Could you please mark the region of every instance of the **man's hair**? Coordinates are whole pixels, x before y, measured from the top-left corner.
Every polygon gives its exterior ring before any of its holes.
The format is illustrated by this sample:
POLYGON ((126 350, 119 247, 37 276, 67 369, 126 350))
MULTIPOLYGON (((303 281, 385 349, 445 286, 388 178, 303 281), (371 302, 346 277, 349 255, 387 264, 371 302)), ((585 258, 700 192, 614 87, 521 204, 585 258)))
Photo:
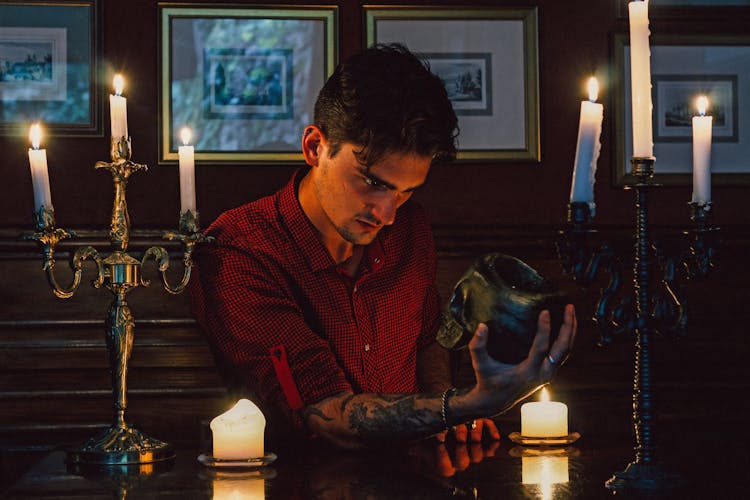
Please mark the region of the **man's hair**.
POLYGON ((432 157, 432 164, 455 160, 458 130, 457 119, 442 80, 430 71, 427 63, 400 44, 377 44, 339 64, 318 95, 314 111, 314 120, 330 143, 330 156, 337 154, 342 144, 346 142, 363 147, 354 153, 359 162, 368 167, 387 153, 412 153, 432 157))

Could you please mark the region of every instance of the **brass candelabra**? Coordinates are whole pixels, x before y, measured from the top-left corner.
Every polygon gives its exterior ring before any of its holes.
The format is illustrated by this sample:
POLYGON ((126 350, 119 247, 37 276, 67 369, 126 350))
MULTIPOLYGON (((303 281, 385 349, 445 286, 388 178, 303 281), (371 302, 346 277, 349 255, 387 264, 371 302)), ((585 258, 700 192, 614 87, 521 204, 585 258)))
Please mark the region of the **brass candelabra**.
POLYGON ((656 331, 685 335, 688 320, 684 281, 705 277, 714 263, 718 229, 711 225, 711 203, 690 203, 693 226, 683 232, 683 240, 670 246, 653 241, 649 234, 647 198, 648 191, 658 185, 652 182, 655 158, 632 158, 632 171, 637 181, 627 188, 635 190, 636 228, 633 261, 633 294, 620 295, 625 265, 616 251, 607 242, 598 247, 591 243, 597 231, 591 225, 592 215, 588 203, 571 203, 568 208, 568 226, 558 234, 557 248, 564 270, 583 286, 592 285, 601 269, 610 277, 606 286, 602 288, 593 319, 600 330, 600 344, 607 345, 624 333, 633 333, 635 338, 632 421, 636 441, 634 445, 635 458, 623 471, 617 472, 605 483, 610 490, 657 490, 679 485, 684 480, 656 458, 655 432, 656 408, 654 403, 651 340, 656 331), (659 287, 655 287, 652 279, 653 263, 657 263, 661 272, 659 287))
POLYGON ((133 346, 135 322, 126 298, 130 291, 140 286, 149 286, 150 282, 141 275, 141 267, 152 256, 158 265, 163 287, 169 294, 180 294, 188 284, 192 267, 192 255, 196 244, 212 240, 199 232, 198 214, 187 211, 181 215, 177 232, 166 232, 163 238, 180 241, 184 246, 183 262, 184 268, 182 279, 175 287, 169 283, 166 273, 169 266, 169 255, 165 247, 155 246, 147 249, 139 261, 127 252, 130 232, 130 217, 127 209, 126 190, 128 180, 132 174, 147 169, 146 165, 131 162, 131 138, 122 137, 111 141, 111 162, 97 162, 94 168, 110 170, 114 184, 114 201, 109 234, 111 253, 105 256, 91 246, 79 247, 71 258, 72 282, 66 287, 60 285, 55 276, 55 247, 59 241, 75 236, 72 232, 56 227, 53 208, 42 205, 34 215, 35 232, 24 237, 38 242, 42 249, 44 260, 43 269, 54 294, 63 300, 72 297, 80 285, 85 261, 90 260, 96 264, 98 274, 91 284, 96 288, 106 288, 114 295, 105 319, 105 338, 108 354, 114 405, 114 422, 108 429, 67 452, 68 461, 73 464, 93 464, 118 465, 157 462, 174 458, 174 450, 169 444, 146 435, 126 423, 128 365, 133 346))

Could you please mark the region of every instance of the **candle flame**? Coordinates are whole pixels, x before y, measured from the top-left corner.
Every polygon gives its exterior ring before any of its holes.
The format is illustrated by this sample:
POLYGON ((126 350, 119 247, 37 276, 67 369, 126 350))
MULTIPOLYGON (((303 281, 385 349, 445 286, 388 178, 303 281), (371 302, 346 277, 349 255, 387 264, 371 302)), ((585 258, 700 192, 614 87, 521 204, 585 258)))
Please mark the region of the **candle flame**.
POLYGON ((540 401, 544 402, 548 402, 550 401, 550 397, 546 387, 544 387, 541 392, 540 395, 540 401))
POLYGON ((118 73, 114 76, 113 83, 113 87, 114 85, 116 95, 120 96, 122 93, 124 86, 124 79, 122 75, 118 73))
POLYGON ((588 87, 589 99, 591 102, 595 102, 598 96, 599 88, 598 82, 596 78, 592 76, 588 81, 588 87))
POLYGON ((189 127, 183 127, 180 132, 181 142, 182 140, 183 145, 187 146, 190 142, 192 137, 192 133, 189 127))
POLYGON ((35 123, 30 127, 29 136, 30 141, 34 149, 39 149, 41 141, 42 136, 42 132, 41 127, 39 123, 35 123))
POLYGON ((696 106, 701 116, 705 116, 706 112, 707 111, 709 102, 707 96, 703 95, 700 95, 696 100, 696 106))

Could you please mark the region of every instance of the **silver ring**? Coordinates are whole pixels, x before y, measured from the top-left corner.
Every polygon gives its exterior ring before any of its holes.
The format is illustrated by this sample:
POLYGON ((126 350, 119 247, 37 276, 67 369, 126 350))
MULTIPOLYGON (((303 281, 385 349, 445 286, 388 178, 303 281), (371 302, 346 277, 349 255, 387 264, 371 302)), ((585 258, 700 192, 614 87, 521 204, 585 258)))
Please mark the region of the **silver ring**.
POLYGON ((477 425, 476 420, 472 420, 470 424, 470 428, 472 431, 476 429, 477 425))
POLYGON ((559 364, 558 361, 554 358, 553 358, 551 354, 548 354, 547 359, 548 357, 549 362, 554 365, 558 365, 559 364))

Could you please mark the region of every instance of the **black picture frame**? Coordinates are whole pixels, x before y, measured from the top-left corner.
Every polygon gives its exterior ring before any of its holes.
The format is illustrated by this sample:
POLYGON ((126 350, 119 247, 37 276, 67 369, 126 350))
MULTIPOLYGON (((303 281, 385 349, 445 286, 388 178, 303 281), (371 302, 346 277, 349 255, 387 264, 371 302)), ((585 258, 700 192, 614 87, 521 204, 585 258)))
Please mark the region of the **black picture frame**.
POLYGON ((98 76, 101 57, 100 31, 102 11, 101 0, 81 0, 70 2, 57 0, 35 1, 16 1, 0 0, 0 115, 0 135, 27 135, 30 122, 42 122, 46 130, 57 136, 102 136, 102 116, 101 93, 98 76))

